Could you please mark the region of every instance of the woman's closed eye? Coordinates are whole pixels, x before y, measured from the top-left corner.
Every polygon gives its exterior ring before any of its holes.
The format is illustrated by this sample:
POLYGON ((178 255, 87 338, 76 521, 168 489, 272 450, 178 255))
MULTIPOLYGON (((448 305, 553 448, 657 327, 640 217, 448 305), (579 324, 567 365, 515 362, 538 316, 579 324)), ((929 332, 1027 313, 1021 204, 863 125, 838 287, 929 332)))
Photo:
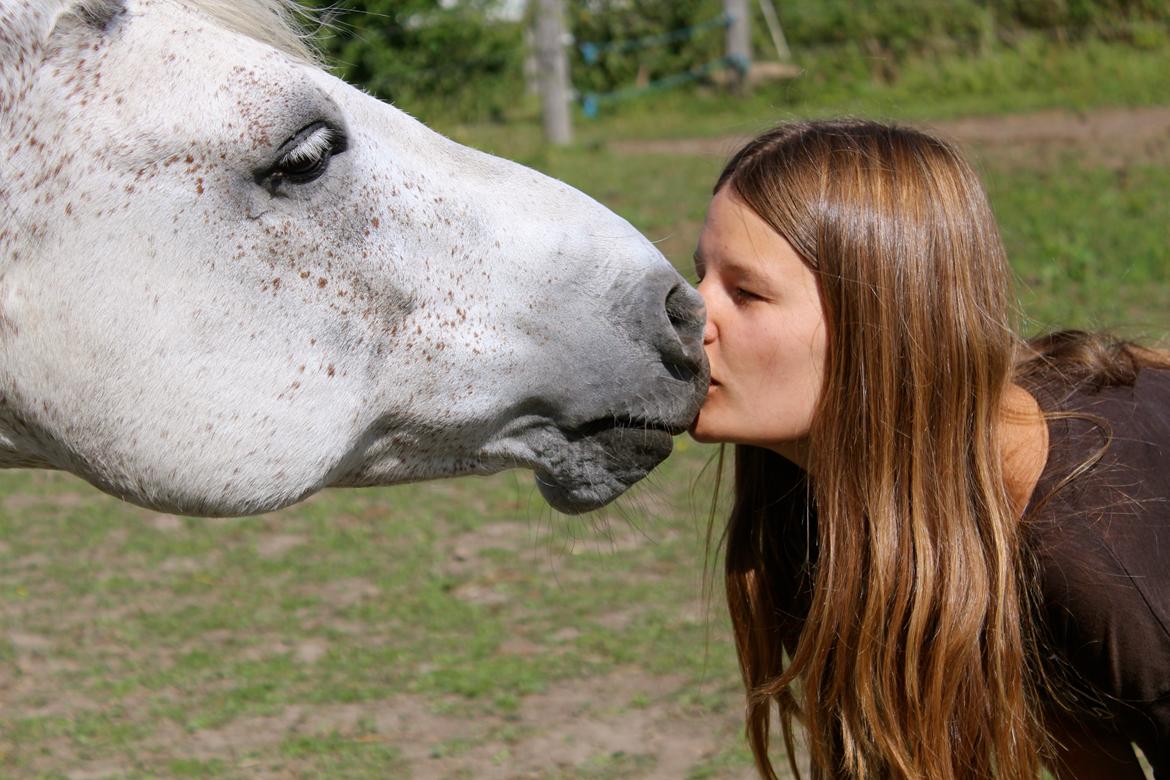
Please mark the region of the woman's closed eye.
POLYGON ((733 290, 733 296, 737 302, 744 303, 754 301, 763 300, 762 296, 748 289, 741 286, 736 286, 733 290))

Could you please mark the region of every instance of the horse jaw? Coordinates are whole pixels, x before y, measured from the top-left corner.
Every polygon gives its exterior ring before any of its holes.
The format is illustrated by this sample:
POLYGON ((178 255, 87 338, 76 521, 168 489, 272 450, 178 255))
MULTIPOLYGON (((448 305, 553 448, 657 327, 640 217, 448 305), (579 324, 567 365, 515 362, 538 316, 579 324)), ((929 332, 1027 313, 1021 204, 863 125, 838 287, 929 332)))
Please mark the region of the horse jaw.
POLYGON ((656 465, 670 451, 670 435, 689 424, 706 389, 698 300, 655 249, 623 221, 581 193, 525 168, 455 145, 398 111, 275 49, 222 27, 185 4, 168 0, 139 0, 103 30, 70 18, 33 49, 40 60, 7 121, 0 232, 1 442, 7 464, 64 468, 133 503, 194 514, 244 514, 282 507, 327 486, 387 484, 524 466, 535 470, 544 495, 558 508, 576 512, 606 503, 656 465), (297 185, 264 177, 292 145, 322 143, 321 126, 345 139, 321 177, 297 185))

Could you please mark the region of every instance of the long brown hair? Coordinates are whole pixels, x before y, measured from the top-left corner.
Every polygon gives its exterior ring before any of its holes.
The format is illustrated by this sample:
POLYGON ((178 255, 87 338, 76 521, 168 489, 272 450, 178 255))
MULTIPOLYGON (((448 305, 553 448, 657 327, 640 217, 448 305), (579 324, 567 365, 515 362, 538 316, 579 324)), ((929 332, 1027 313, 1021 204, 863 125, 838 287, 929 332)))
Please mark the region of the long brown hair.
POLYGON ((1013 507, 1003 476, 997 433, 999 413, 1021 345, 1011 326, 1010 271, 994 219, 978 178, 951 145, 917 131, 856 120, 785 124, 753 140, 730 161, 714 189, 728 188, 791 244, 816 275, 829 336, 823 390, 812 424, 807 474, 768 450, 740 445, 735 448, 735 500, 725 535, 727 594, 747 696, 747 733, 760 773, 776 778, 768 753, 772 705, 776 703, 792 761, 793 719, 803 723, 817 776, 860 778, 1035 778, 1045 738, 1037 703, 1027 591, 1013 507))

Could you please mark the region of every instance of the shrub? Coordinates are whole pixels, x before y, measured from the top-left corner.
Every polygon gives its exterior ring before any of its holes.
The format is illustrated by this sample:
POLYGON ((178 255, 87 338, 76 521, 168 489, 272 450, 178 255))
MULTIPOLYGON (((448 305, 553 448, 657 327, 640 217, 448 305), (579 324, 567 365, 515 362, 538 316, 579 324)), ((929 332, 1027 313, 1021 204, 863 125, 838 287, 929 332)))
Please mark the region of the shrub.
POLYGON ((325 26, 318 39, 339 76, 360 85, 373 94, 408 111, 431 118, 481 119, 499 117, 523 92, 524 26, 491 17, 489 0, 466 0, 452 7, 442 7, 434 0, 348 0, 339 4, 328 0, 310 0, 309 5, 321 9, 318 13, 325 26))

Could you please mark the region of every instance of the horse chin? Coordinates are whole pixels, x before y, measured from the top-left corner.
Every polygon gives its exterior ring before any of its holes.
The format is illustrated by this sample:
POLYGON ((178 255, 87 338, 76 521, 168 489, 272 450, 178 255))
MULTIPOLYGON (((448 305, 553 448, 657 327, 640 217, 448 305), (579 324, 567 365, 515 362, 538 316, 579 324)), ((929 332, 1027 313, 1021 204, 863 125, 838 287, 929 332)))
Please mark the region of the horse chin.
POLYGON ((572 431, 566 433, 566 441, 554 459, 541 465, 535 471, 537 485, 544 499, 555 509, 566 514, 578 514, 597 509, 611 502, 645 476, 671 453, 673 441, 672 431, 662 427, 608 421, 604 426, 582 435, 572 431))

